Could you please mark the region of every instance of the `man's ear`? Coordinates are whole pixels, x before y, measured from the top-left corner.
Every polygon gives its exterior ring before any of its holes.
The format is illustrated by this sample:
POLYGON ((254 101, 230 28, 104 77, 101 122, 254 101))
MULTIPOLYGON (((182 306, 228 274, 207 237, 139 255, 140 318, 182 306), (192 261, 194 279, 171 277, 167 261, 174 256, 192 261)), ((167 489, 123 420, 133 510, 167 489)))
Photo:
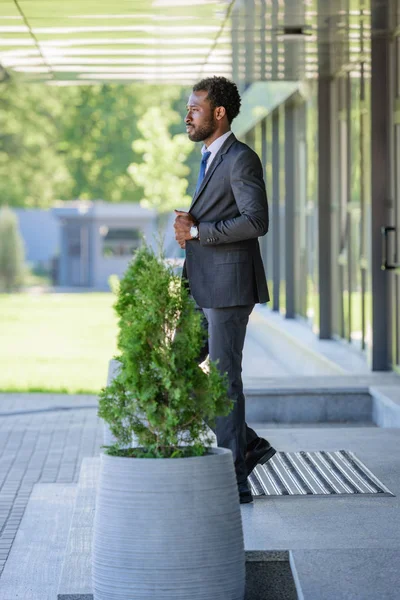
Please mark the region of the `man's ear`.
POLYGON ((225 116, 226 115, 226 111, 225 107, 220 106, 215 109, 215 116, 218 120, 222 120, 225 116))

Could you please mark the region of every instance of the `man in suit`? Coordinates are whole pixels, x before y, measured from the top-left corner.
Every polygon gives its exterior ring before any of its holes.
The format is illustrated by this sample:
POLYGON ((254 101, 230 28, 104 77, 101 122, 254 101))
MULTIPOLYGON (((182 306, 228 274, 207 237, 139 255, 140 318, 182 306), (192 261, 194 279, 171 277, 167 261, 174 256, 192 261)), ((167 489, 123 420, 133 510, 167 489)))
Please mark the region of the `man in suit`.
POLYGON ((268 229, 268 206, 261 162, 256 153, 245 144, 238 141, 231 130, 231 122, 239 113, 241 101, 236 85, 222 76, 204 79, 195 85, 189 99, 185 121, 189 140, 203 143, 201 164, 197 186, 189 212, 176 211, 175 236, 180 246, 186 250, 184 276, 188 282, 191 294, 203 313, 208 331, 208 341, 201 360, 209 353, 211 360, 218 361, 219 370, 228 374, 229 396, 235 403, 229 416, 217 418, 216 431, 218 445, 232 450, 241 503, 252 502, 253 498, 246 479, 257 464, 263 464, 275 454, 275 449, 245 423, 245 401, 241 376, 242 366, 242 353, 248 320, 255 304, 268 302, 269 296, 258 240, 268 229))

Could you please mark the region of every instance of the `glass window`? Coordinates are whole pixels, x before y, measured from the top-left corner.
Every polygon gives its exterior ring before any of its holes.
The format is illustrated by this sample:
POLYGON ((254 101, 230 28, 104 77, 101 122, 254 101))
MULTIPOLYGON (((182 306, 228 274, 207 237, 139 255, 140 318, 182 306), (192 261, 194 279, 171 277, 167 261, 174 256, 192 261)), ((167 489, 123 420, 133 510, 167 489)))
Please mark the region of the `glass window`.
POLYGON ((101 232, 104 236, 103 243, 103 257, 116 257, 131 256, 140 244, 140 232, 138 229, 116 228, 101 227, 101 232))
POLYGON ((306 158, 307 168, 307 175, 306 220, 307 271, 307 303, 306 314, 309 321, 315 331, 319 331, 319 292, 318 269, 318 119, 317 96, 317 86, 315 85, 307 102, 306 126, 307 154, 306 158))

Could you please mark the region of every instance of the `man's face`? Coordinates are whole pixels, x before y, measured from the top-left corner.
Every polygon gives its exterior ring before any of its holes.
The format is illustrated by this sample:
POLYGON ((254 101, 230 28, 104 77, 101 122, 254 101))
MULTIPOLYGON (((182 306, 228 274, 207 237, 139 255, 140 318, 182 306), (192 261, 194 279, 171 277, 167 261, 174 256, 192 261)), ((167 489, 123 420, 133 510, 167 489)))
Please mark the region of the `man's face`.
POLYGON ((198 91, 191 94, 188 101, 187 110, 187 114, 185 120, 187 133, 190 140, 194 142, 198 142, 203 141, 211 137, 215 132, 217 128, 217 121, 214 115, 214 111, 211 107, 206 91, 198 91))

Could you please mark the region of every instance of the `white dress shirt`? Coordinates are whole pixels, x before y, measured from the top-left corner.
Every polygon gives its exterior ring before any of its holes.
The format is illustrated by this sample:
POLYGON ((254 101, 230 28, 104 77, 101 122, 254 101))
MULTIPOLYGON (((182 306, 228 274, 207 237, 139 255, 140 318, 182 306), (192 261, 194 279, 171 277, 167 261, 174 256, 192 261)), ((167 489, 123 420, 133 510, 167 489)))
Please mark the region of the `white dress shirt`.
POLYGON ((207 172, 213 160, 227 138, 233 133, 230 129, 229 131, 222 135, 212 142, 208 148, 204 144, 201 150, 202 154, 203 154, 207 151, 212 153, 207 160, 206 171, 207 172))

